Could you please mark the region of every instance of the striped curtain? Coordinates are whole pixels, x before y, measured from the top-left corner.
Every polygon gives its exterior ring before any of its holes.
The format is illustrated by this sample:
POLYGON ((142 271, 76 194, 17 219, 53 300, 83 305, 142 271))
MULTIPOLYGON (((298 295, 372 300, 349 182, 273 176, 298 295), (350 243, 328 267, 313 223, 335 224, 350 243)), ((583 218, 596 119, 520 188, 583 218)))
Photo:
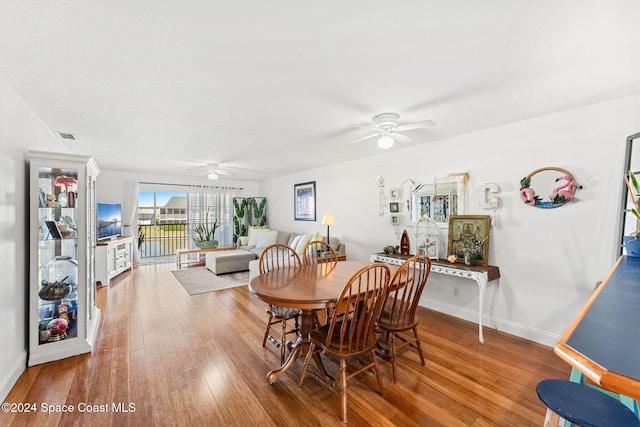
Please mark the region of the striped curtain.
POLYGON ((208 220, 210 224, 217 220, 220 226, 216 231, 214 237, 218 242, 218 246, 233 246, 233 197, 237 195, 238 190, 234 188, 224 187, 212 187, 192 186, 188 194, 188 211, 189 237, 191 241, 196 236, 192 228, 197 224, 204 223, 208 214, 208 220))

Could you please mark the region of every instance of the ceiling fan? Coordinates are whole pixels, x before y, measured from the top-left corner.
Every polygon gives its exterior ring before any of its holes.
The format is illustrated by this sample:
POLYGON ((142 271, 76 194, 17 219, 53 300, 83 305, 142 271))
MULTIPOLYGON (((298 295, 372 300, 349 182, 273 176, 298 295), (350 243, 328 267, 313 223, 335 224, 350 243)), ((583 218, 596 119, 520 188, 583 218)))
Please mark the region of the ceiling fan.
POLYGON ((216 180, 221 176, 226 176, 231 175, 231 173, 223 169, 221 169, 219 164, 217 163, 207 163, 206 165, 208 169, 207 176, 208 180, 216 180))
POLYGON ((402 124, 398 124, 399 115, 395 113, 384 113, 373 116, 373 126, 369 125, 354 125, 354 126, 372 130, 374 133, 350 142, 357 143, 368 139, 377 137, 378 146, 382 149, 388 149, 392 147, 396 141, 403 143, 407 143, 413 140, 401 132, 417 129, 435 126, 435 122, 431 120, 425 120, 417 122, 402 124))

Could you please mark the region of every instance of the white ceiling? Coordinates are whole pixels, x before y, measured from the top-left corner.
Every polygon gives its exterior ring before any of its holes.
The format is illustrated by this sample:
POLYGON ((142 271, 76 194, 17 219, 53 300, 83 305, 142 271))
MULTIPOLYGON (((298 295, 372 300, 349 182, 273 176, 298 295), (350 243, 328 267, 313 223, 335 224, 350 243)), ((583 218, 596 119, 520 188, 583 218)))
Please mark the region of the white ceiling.
POLYGON ((258 180, 378 153, 374 138, 357 144, 347 144, 369 132, 349 125, 368 122, 378 113, 397 112, 401 122, 434 119, 437 127, 407 132, 414 145, 640 92, 640 2, 633 0, 404 0, 297 1, 291 0, 186 1, 0 0, 0 74, 52 130, 74 133, 79 141, 69 143, 74 152, 93 154, 101 168, 187 175, 205 174, 205 162, 217 162, 233 173, 232 179, 258 180))

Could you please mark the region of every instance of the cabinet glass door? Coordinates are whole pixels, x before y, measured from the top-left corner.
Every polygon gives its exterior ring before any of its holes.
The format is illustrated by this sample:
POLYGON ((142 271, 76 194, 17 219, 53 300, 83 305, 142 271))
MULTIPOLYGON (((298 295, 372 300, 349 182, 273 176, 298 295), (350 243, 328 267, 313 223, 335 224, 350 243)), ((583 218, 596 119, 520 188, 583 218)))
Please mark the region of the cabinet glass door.
POLYGON ((78 240, 79 236, 78 225, 78 198, 85 195, 78 193, 78 185, 79 169, 56 168, 39 166, 38 171, 38 216, 39 224, 37 257, 38 255, 38 344, 44 345, 78 337, 78 310, 85 310, 85 307, 79 307, 78 288, 84 284, 79 282, 78 261, 78 240))

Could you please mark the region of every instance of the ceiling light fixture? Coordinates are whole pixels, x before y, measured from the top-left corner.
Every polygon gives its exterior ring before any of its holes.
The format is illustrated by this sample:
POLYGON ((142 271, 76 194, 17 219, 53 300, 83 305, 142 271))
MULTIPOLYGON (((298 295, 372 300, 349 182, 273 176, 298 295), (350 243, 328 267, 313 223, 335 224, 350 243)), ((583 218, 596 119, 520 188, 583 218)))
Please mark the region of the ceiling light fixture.
POLYGON ((218 174, 213 171, 211 171, 207 176, 208 179, 211 180, 217 180, 219 176, 218 175, 218 174))
POLYGON ((377 142, 378 146, 382 149, 388 149, 392 147, 394 143, 394 139, 390 135, 386 134, 388 135, 383 134, 378 140, 377 142))

